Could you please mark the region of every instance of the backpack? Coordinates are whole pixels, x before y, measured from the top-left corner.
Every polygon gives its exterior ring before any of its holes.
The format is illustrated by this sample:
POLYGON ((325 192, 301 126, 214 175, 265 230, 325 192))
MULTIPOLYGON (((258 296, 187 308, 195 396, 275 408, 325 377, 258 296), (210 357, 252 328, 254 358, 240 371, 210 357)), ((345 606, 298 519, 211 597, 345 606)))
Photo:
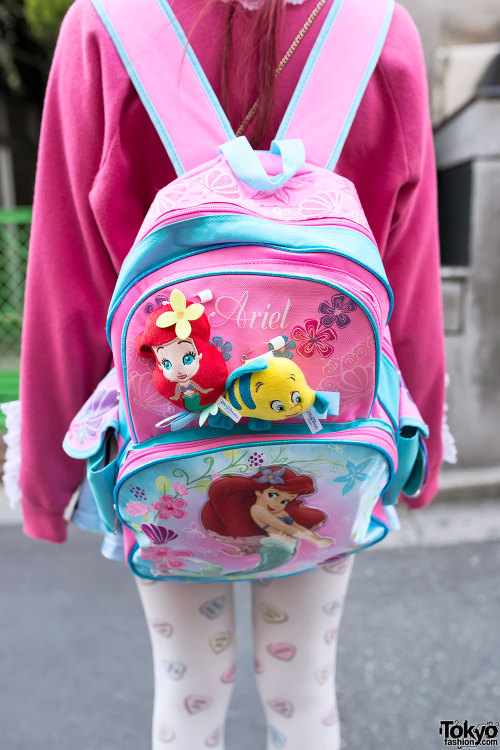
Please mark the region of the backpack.
POLYGON ((382 261, 353 184, 333 171, 361 97, 380 54, 392 14, 393 0, 336 0, 323 25, 270 152, 255 152, 244 137, 236 138, 175 17, 164 0, 92 0, 175 165, 178 178, 159 191, 122 266, 109 309, 107 331, 115 365, 73 421, 63 443, 67 454, 88 460, 88 477, 100 514, 108 530, 122 527, 127 560, 135 575, 154 580, 239 580, 280 577, 327 565, 379 541, 398 523, 393 507, 400 492, 416 496, 425 482, 427 429, 400 376, 387 325, 394 302, 382 261), (342 84, 331 107, 331 70, 338 71, 342 84), (141 34, 133 25, 140 8, 141 34), (171 71, 171 76, 156 76, 156 70, 171 71))

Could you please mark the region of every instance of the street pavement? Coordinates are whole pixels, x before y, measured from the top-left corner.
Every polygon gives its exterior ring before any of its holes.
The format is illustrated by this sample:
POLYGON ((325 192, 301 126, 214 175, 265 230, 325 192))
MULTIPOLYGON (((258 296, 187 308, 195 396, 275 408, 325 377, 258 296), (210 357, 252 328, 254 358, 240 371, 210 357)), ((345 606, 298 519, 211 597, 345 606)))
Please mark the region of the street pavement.
MULTIPOLYGON (((339 641, 338 674, 339 709, 342 723, 343 750, 436 750, 445 747, 439 731, 441 721, 475 724, 500 722, 500 501, 433 505, 432 509, 403 516, 403 531, 393 534, 390 541, 357 555, 339 641)), ((134 583, 122 564, 105 560, 99 555, 100 538, 72 527, 68 544, 59 547, 24 538, 18 524, 0 525, 1 563, 0 570, 0 750, 150 750, 150 718, 152 699, 152 675, 149 642, 134 583)), ((238 669, 226 734, 226 750, 265 750, 264 719, 252 678, 249 591, 248 584, 236 585, 238 616, 238 669)))

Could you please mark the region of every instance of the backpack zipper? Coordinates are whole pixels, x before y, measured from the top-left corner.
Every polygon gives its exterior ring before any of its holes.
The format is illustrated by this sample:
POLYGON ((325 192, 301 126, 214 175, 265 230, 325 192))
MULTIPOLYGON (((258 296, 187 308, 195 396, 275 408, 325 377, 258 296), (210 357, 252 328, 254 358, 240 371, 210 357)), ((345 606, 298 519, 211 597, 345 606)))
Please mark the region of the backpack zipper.
MULTIPOLYGON (((386 487, 391 483, 396 468, 397 454, 394 441, 390 434, 381 428, 363 426, 366 439, 361 441, 352 434, 352 440, 348 439, 346 434, 340 440, 337 433, 327 433, 321 436, 317 435, 294 437, 290 435, 273 435, 272 439, 265 439, 262 434, 254 436, 250 433, 244 436, 202 437, 198 440, 193 440, 173 442, 169 440, 171 433, 153 439, 155 444, 144 447, 144 443, 137 443, 130 446, 118 473, 115 492, 115 504, 121 484, 129 477, 147 465, 158 462, 179 460, 210 452, 230 449, 287 444, 307 444, 313 441, 317 444, 355 444, 370 447, 382 453, 388 460, 390 472, 386 487), (181 453, 175 452, 178 447, 183 449, 181 453), (166 455, 170 447, 173 455, 166 455), (159 456, 155 461, 153 456, 159 456)), ((348 428, 345 433, 354 433, 358 428, 348 428)))
POLYGON ((293 225, 299 225, 308 224, 312 226, 334 226, 350 228, 360 232, 374 243, 373 234, 357 222, 352 220, 332 217, 329 221, 322 218, 287 219, 273 218, 252 210, 229 203, 213 203, 200 206, 182 209, 173 209, 161 215, 154 224, 137 237, 134 246, 138 245, 145 237, 158 229, 186 218, 195 218, 212 214, 237 214, 250 216, 264 220, 293 225))

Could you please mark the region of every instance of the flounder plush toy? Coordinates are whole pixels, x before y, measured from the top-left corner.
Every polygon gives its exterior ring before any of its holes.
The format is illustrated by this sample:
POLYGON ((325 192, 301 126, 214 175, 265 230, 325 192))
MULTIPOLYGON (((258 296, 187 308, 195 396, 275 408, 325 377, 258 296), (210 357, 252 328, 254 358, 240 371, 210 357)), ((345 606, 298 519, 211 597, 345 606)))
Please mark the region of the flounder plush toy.
MULTIPOLYGON (((249 417, 249 428, 255 430, 270 429, 271 422, 284 420, 291 417, 303 416, 311 428, 311 422, 326 417, 327 413, 338 413, 338 394, 316 393, 307 383, 304 375, 298 365, 284 358, 266 358, 262 357, 248 361, 231 373, 226 383, 226 391, 223 396, 240 417, 249 417)), ((219 412, 210 418, 210 425, 221 427, 232 427, 232 421, 219 412)))

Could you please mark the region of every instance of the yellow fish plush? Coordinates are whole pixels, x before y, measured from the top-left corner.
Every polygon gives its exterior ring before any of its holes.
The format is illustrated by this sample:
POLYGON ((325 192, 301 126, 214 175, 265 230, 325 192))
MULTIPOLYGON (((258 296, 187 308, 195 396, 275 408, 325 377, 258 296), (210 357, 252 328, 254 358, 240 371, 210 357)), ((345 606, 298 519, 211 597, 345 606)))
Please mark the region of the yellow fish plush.
POLYGON ((259 358, 249 361, 231 373, 226 383, 226 391, 223 396, 241 416, 250 418, 249 428, 259 430, 269 428, 272 422, 302 415, 314 407, 319 416, 324 416, 331 408, 331 402, 327 394, 317 393, 307 384, 305 377, 298 365, 286 358, 259 358))

